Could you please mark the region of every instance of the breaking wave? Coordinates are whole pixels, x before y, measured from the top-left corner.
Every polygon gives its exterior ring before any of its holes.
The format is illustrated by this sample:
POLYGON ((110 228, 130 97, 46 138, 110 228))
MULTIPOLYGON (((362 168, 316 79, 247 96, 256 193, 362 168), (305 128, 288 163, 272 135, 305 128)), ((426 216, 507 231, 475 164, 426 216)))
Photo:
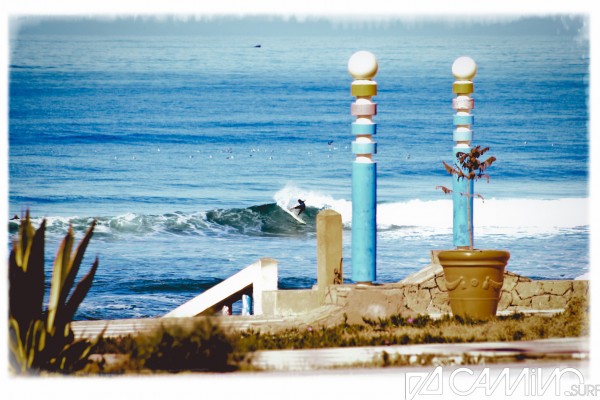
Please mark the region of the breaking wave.
MULTIPOLYGON (((208 235, 291 236, 304 235, 315 231, 315 217, 321 209, 332 209, 340 213, 345 229, 352 229, 352 205, 350 201, 317 192, 301 190, 288 184, 274 195, 274 202, 242 208, 217 209, 190 213, 178 212, 155 215, 129 213, 121 215, 95 218, 98 223, 95 232, 96 237, 121 237, 125 235, 147 235, 160 234, 183 235, 208 235), (302 216, 307 225, 299 224, 283 209, 293 207, 299 197, 310 205, 302 216)), ((563 198, 550 200, 532 199, 500 199, 476 200, 474 217, 477 234, 500 234, 519 237, 557 234, 562 232, 589 227, 589 198, 563 198)), ((445 234, 452 228, 452 203, 451 199, 429 200, 412 199, 408 201, 378 204, 377 221, 378 230, 421 236, 445 234)), ((93 217, 46 217, 48 234, 64 234, 70 225, 77 231, 85 232, 93 217)), ((9 229, 12 235, 18 230, 18 221, 10 221, 9 229)), ((43 217, 36 217, 33 222, 37 227, 43 217)))

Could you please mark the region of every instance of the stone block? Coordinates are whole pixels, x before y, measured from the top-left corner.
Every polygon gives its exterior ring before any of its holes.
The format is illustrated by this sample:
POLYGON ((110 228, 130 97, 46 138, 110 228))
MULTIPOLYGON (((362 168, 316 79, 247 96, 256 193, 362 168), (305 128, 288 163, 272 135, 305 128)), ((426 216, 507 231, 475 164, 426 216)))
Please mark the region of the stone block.
POLYGON ((348 295, 350 292, 349 288, 335 285, 329 286, 331 296, 332 304, 342 306, 346 305, 348 301, 348 295))
POLYGON ((439 253, 445 250, 432 250, 430 254, 431 258, 431 263, 434 264, 440 264, 439 259, 439 253))
POLYGON ((366 306, 366 307, 363 311, 363 315, 365 318, 372 319, 386 318, 389 314, 389 309, 382 304, 373 303, 375 304, 370 304, 366 306))
POLYGON ((561 296, 566 294, 568 291, 572 290, 572 281, 568 280, 555 280, 551 281, 540 281, 541 287, 540 289, 543 294, 557 295, 561 296))
POLYGON ((348 323, 362 323, 362 316, 371 319, 385 318, 397 314, 403 314, 407 311, 405 305, 404 290, 400 289, 379 289, 375 288, 364 288, 361 290, 354 290, 349 293, 345 311, 348 314, 348 323))
POLYGON ((589 285, 589 281, 583 280, 576 280, 578 281, 573 281, 572 286, 573 284, 573 296, 582 296, 587 297, 588 295, 589 285))
POLYGON ((514 274, 510 273, 505 273, 504 276, 504 280, 502 290, 505 291, 510 292, 514 289, 518 282, 518 276, 514 274))
POLYGON ((534 282, 518 282, 516 286, 515 285, 515 290, 517 294, 520 299, 529 299, 534 296, 544 294, 541 290, 541 286, 539 281, 534 282))
POLYGON ((451 311, 449 299, 447 292, 442 291, 437 287, 429 290, 431 298, 431 302, 426 311, 429 313, 450 313, 451 311))
POLYGON ((531 308, 537 310, 547 310, 564 309, 566 306, 568 300, 564 297, 559 295, 543 294, 545 295, 534 296, 532 299, 532 303, 531 308))
POLYGON ((447 292, 445 276, 443 274, 435 277, 436 284, 439 289, 444 292, 447 292))
POLYGON ((427 309, 431 302, 431 296, 429 290, 422 290, 415 286, 413 287, 409 287, 405 292, 405 303, 407 308, 416 312, 422 314, 426 313, 427 309))
POLYGON ((510 306, 506 308, 509 310, 513 307, 517 307, 520 309, 531 309, 532 297, 525 299, 521 299, 516 292, 512 292, 511 295, 511 301, 510 306))
MULTIPOLYGON (((332 286, 328 286, 326 290, 321 292, 323 293, 324 292, 324 297, 323 295, 322 302, 323 304, 327 304, 336 305, 338 300, 337 296, 337 292, 334 290, 332 290, 332 286)), ((313 290, 318 290, 318 287, 317 289, 313 288, 313 290)))
POLYGON ((437 284, 435 278, 435 276, 431 276, 430 278, 419 284, 420 289, 428 289, 437 288, 437 284))
POLYGON ((498 310, 505 310, 511 305, 512 301, 512 292, 502 290, 500 300, 498 306, 498 310))
POLYGON ((301 290, 280 290, 268 292, 268 296, 274 296, 269 299, 269 308, 273 310, 273 315, 292 315, 305 313, 314 310, 320 306, 320 296, 318 291, 307 289, 301 290))

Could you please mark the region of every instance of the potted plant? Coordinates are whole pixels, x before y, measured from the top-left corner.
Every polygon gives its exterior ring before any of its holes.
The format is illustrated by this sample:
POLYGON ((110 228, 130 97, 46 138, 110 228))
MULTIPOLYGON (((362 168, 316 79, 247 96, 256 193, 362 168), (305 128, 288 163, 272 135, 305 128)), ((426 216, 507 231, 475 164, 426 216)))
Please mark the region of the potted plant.
MULTIPOLYGON (((479 160, 490 148, 477 146, 466 152, 456 152, 456 162, 453 166, 443 162, 444 167, 449 174, 453 175, 458 182, 466 180, 467 184, 464 192, 454 193, 454 202, 463 197, 466 201, 466 206, 469 246, 458 246, 455 250, 443 251, 439 253, 439 261, 443 268, 452 311, 453 315, 477 319, 494 317, 496 313, 504 277, 504 269, 510 257, 510 252, 501 250, 483 250, 475 249, 473 243, 473 225, 472 210, 474 197, 483 198, 480 194, 473 194, 473 182, 485 177, 489 182, 489 177, 485 172, 497 158, 490 157, 482 161, 479 160)), ((446 194, 454 192, 443 185, 435 188, 440 189, 446 194)))

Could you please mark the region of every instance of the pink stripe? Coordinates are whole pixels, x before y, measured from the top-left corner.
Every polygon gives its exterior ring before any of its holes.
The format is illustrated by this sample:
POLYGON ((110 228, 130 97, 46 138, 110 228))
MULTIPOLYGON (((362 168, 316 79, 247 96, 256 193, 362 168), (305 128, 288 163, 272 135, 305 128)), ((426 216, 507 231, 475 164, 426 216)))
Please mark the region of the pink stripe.
POLYGON ((453 98, 452 101, 452 105, 453 109, 463 109, 470 110, 474 108, 474 100, 473 98, 463 99, 453 98))
POLYGON ((352 103, 351 106, 351 111, 352 115, 357 116, 377 115, 377 107, 376 103, 368 104, 360 104, 352 103))

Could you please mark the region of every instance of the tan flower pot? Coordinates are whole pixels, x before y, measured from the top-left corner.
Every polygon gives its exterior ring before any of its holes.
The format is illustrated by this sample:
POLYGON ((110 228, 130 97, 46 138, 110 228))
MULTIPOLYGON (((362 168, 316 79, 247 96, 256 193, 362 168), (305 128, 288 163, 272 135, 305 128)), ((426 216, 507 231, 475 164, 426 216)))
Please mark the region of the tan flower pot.
POLYGON ((510 257, 510 252, 498 250, 450 250, 439 252, 439 261, 443 268, 452 311, 454 316, 469 317, 475 319, 483 319, 495 316, 499 300, 504 277, 504 269, 510 257))

